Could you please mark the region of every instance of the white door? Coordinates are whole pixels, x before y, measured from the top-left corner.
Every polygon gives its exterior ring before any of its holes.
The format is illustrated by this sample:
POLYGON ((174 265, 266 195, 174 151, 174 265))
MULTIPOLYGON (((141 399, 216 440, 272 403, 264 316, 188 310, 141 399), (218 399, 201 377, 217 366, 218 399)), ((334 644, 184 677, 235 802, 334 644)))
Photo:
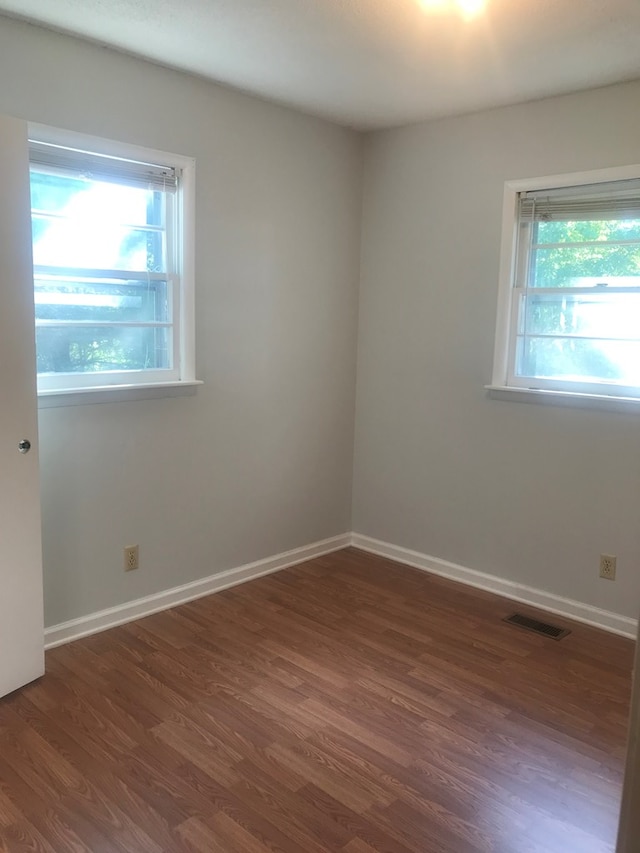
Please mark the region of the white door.
POLYGON ((44 674, 43 592, 38 461, 36 381, 27 130, 26 122, 0 116, 0 697, 44 674), (27 452, 20 452, 19 445, 25 440, 32 445, 27 452))
POLYGON ((627 749, 626 766, 620 815, 619 833, 616 849, 617 853, 637 853, 640 848, 640 623, 639 621, 638 639, 636 647, 627 749))

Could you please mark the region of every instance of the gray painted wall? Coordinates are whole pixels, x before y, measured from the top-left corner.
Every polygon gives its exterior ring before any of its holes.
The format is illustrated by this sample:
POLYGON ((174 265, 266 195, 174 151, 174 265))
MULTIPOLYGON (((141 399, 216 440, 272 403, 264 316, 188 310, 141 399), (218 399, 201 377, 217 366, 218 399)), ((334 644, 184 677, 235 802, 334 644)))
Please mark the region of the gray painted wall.
POLYGON ((0 112, 30 120, 191 156, 197 159, 197 374, 205 383, 193 397, 40 410, 46 624, 50 625, 350 530, 361 187, 361 138, 354 133, 213 84, 35 27, 0 18, 0 112), (141 570, 128 574, 122 571, 122 547, 139 542, 141 570))
POLYGON ((0 113, 197 157, 197 366, 205 385, 190 397, 40 411, 46 622, 51 625, 352 529, 373 537, 634 617, 640 600, 640 430, 636 416, 488 400, 482 386, 491 379, 503 180, 631 163, 640 161, 640 82, 371 135, 366 139, 363 213, 361 136, 213 84, 38 28, 0 18, 0 113), (618 554, 618 580, 612 584, 596 577, 599 552, 618 554), (125 575, 121 567, 123 545, 141 545, 141 570, 125 575), (361 268, 360 332, 357 325, 359 264, 361 268), (358 416, 353 464, 354 397, 358 416), (356 341, 358 345, 358 383, 355 395, 356 341))
POLYGON ((503 181, 640 162, 640 83, 635 83, 378 133, 368 138, 365 157, 364 215, 360 307, 353 522, 357 532, 635 618, 640 600, 640 424, 638 416, 490 400, 482 387, 491 380, 496 309, 503 181), (618 555, 618 580, 614 583, 597 578, 600 552, 618 555))

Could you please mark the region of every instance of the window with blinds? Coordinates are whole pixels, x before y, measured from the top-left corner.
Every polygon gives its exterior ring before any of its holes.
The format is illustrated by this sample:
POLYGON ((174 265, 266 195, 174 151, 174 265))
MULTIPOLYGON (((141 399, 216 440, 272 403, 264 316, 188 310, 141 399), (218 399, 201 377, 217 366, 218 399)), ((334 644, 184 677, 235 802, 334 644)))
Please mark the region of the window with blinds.
POLYGON ((30 142, 30 159, 36 341, 39 391, 48 391, 169 382, 181 379, 181 245, 181 168, 170 162, 145 162, 35 140, 30 142))
POLYGON ((622 397, 640 397, 640 178, 525 190, 515 193, 516 225, 508 306, 502 313, 509 326, 505 385, 514 387, 622 397))

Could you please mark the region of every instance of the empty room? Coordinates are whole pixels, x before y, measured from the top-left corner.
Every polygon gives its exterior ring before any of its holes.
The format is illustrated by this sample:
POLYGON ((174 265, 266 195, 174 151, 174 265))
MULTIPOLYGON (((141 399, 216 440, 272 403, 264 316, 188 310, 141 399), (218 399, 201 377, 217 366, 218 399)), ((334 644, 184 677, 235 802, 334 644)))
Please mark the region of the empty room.
POLYGON ((640 696, 633 679, 640 585, 640 7, 635 0, 145 0, 0 0, 0 358, 4 367, 0 413, 0 852, 19 853, 640 853, 640 696))

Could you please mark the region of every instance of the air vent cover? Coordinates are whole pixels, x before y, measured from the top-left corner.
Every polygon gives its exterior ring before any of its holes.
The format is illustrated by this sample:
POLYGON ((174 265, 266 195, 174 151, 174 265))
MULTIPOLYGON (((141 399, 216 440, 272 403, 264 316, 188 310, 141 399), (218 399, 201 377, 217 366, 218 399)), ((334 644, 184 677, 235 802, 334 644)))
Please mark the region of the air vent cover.
POLYGON ((516 613, 502 620, 508 623, 556 640, 559 640, 571 633, 570 631, 551 624, 542 622, 519 613, 516 613))

